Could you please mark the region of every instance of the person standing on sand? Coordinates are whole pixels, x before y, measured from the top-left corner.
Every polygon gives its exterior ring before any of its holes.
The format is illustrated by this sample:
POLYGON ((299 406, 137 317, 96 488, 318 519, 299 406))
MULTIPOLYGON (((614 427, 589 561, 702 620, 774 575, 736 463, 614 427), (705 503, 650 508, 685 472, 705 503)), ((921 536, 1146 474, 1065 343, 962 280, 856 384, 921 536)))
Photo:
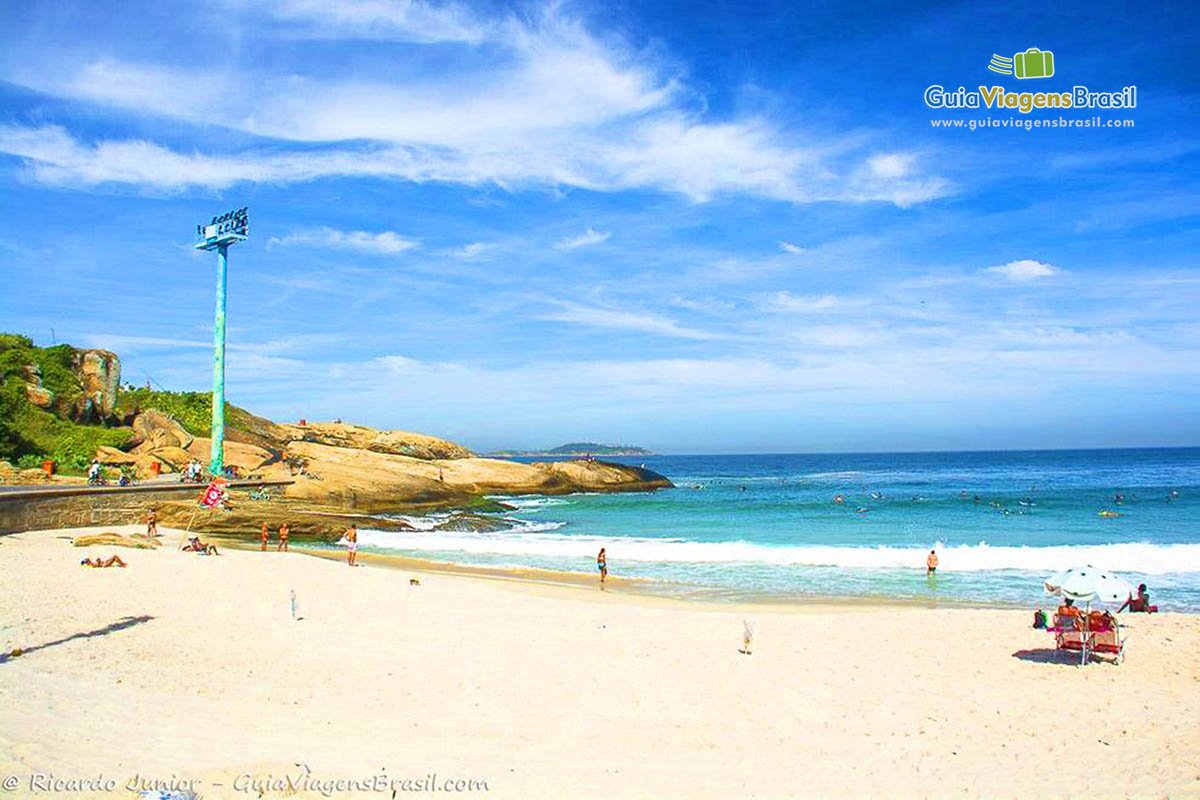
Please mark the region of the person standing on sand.
POLYGON ((157 536, 158 534, 156 524, 156 512, 152 507, 147 514, 147 527, 146 536, 157 536))
POLYGON ((352 567, 356 565, 356 558, 358 542, 358 534, 356 524, 352 524, 345 534, 348 544, 349 549, 348 558, 348 565, 352 567))
POLYGON ((268 526, 266 522, 263 522, 261 526, 260 537, 261 535, 261 551, 265 552, 267 550, 269 535, 268 526))
POLYGON ((288 551, 289 537, 289 527, 286 522, 279 527, 279 543, 277 547, 277 551, 288 551))
POLYGON ((935 550, 931 550, 926 560, 927 568, 927 575, 933 575, 937 569, 939 561, 935 550))
POLYGON ((602 547, 597 556, 597 565, 600 575, 601 588, 603 588, 607 574, 606 549, 602 547))

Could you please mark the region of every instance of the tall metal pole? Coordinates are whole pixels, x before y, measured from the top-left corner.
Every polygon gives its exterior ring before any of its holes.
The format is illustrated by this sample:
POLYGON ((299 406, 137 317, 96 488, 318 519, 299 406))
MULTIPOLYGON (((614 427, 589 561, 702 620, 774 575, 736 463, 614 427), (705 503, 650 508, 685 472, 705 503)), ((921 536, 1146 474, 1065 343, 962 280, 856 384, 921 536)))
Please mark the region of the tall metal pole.
POLYGON ((210 472, 215 476, 221 475, 223 470, 224 410, 224 362, 225 338, 226 292, 227 244, 220 244, 217 249, 218 257, 214 335, 214 362, 213 377, 212 422, 210 472))

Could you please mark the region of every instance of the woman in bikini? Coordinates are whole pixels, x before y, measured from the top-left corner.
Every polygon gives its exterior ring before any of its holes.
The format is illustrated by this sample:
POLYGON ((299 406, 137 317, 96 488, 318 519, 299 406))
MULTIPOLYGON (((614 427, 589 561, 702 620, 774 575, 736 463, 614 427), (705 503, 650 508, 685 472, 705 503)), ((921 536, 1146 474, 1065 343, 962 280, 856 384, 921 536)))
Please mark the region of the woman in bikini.
POLYGON ((603 589, 607 574, 606 551, 602 546, 597 556, 597 565, 600 575, 600 581, 603 589))

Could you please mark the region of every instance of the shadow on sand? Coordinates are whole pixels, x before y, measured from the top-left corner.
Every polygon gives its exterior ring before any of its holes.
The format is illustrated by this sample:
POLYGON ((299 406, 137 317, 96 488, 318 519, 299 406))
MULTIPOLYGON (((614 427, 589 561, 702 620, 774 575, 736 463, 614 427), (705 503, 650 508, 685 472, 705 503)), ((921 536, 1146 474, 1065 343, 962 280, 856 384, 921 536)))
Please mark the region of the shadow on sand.
MULTIPOLYGON (((21 649, 21 658, 36 651, 64 644, 75 640, 109 635, 114 632, 123 630, 154 620, 154 616, 143 615, 139 616, 126 616, 117 621, 100 628, 89 631, 80 632, 64 638, 21 649)), ((4 663, 15 658, 11 653, 0 653, 0 664, 4 663)))
POLYGON ((1028 662, 1050 664, 1061 666, 1072 666, 1076 667, 1080 665, 1080 654, 1053 648, 1039 648, 1037 649, 1025 649, 1014 652, 1012 657, 1028 662))

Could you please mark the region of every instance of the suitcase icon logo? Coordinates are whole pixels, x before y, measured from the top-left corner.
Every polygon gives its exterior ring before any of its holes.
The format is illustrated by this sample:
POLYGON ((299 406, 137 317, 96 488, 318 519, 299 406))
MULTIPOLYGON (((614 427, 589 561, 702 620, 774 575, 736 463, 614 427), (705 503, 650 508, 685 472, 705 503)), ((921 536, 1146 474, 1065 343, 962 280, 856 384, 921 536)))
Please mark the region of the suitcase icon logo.
POLYGON ((1054 58, 1052 51, 1043 51, 1037 48, 1030 48, 1022 53, 1016 53, 1012 58, 993 54, 987 69, 1000 74, 1013 75, 1019 79, 1046 78, 1055 75, 1054 58))

